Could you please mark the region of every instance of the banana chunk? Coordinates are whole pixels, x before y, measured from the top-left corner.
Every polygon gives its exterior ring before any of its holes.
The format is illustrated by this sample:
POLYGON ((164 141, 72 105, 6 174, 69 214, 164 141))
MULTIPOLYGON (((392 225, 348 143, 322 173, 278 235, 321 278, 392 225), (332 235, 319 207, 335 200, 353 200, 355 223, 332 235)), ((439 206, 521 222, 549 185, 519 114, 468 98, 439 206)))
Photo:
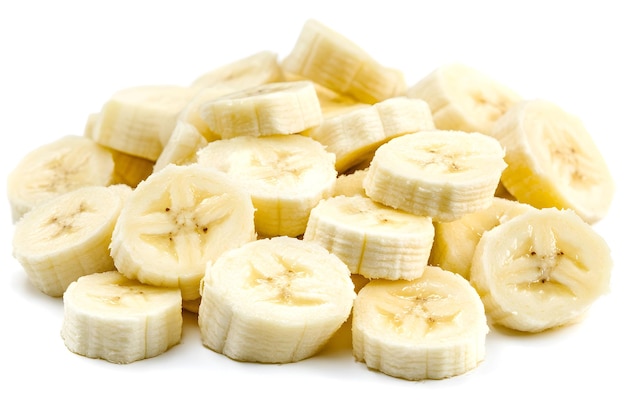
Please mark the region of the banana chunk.
POLYGON ((208 264, 202 284, 202 294, 198 319, 203 345, 236 360, 269 363, 286 363, 299 361, 317 353, 349 317, 356 294, 349 270, 338 258, 316 244, 284 236, 258 240, 225 253, 215 261, 208 264))

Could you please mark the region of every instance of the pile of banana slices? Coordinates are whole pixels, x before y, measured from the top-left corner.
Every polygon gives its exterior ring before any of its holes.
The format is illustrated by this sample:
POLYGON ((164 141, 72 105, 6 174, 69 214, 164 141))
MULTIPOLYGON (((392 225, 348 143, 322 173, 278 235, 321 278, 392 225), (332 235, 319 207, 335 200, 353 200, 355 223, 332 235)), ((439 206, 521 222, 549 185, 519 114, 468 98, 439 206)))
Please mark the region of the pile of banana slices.
POLYGON ((280 60, 275 52, 263 51, 215 69, 184 85, 136 86, 116 92, 85 123, 83 136, 66 136, 27 153, 10 174, 7 186, 14 224, 13 253, 34 286, 49 296, 63 298, 64 314, 61 335, 70 352, 121 364, 158 356, 182 341, 183 309, 197 315, 202 344, 237 361, 284 363, 299 361, 317 354, 343 325, 351 326, 353 355, 364 367, 407 380, 438 379, 465 374, 485 359, 487 332, 500 327, 533 333, 576 322, 609 287, 612 265, 609 247, 592 225, 606 215, 614 193, 614 183, 604 159, 580 120, 550 101, 527 99, 475 69, 458 63, 441 66, 412 86, 407 86, 402 71, 383 66, 356 44, 316 20, 306 21, 292 51, 280 60))

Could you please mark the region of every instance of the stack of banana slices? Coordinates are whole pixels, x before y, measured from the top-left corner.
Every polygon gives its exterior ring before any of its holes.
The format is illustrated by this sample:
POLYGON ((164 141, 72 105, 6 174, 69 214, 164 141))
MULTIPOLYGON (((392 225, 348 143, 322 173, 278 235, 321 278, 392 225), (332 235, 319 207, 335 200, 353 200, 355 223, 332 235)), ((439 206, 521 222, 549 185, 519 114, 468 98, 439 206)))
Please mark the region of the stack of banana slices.
POLYGON ((597 298, 608 291, 612 265, 610 249, 592 226, 607 214, 615 187, 606 163, 580 119, 547 100, 527 99, 476 69, 456 63, 441 66, 410 87, 399 69, 386 67, 349 39, 312 19, 305 23, 292 51, 281 60, 275 52, 263 51, 202 74, 188 85, 135 86, 118 92, 87 118, 82 136, 66 136, 32 151, 19 162, 7 180, 14 224, 13 252, 36 288, 53 297, 62 297, 65 311, 61 334, 70 352, 120 364, 161 355, 181 341, 183 309, 197 316, 203 346, 239 361, 282 363, 301 361, 318 353, 342 326, 351 326, 353 357, 366 368, 408 380, 449 378, 471 371, 485 359, 488 331, 502 327, 522 332, 538 332, 580 321, 597 298))

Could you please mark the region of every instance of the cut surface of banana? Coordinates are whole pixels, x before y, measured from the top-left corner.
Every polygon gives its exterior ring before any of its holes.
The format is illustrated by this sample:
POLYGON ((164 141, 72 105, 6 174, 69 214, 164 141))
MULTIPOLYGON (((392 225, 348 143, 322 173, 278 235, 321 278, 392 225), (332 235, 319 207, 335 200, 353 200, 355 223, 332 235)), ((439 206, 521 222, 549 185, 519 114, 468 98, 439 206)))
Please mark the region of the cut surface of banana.
POLYGON ((502 183, 511 194, 518 200, 540 208, 553 207, 565 209, 572 209, 587 222, 594 223, 605 216, 609 208, 615 192, 615 184, 605 160, 596 145, 592 137, 579 118, 553 103, 546 100, 537 99, 523 101, 514 106, 493 126, 492 135, 499 140, 506 149, 505 159, 508 165, 502 174, 502 183))
POLYGON ((441 379, 460 375, 474 369, 484 360, 486 347, 486 336, 489 330, 483 305, 478 295, 466 279, 458 275, 429 265, 420 279, 409 281, 372 280, 360 290, 354 303, 352 319, 353 353, 356 359, 371 368, 391 376, 410 380, 441 379))
POLYGON ((380 203, 415 214, 430 217, 437 221, 453 221, 466 214, 487 208, 491 205, 502 171, 506 165, 504 161, 504 151, 496 139, 476 132, 472 133, 459 131, 441 131, 433 130, 404 135, 393 139, 379 147, 373 158, 363 182, 366 195, 380 203))
POLYGON ((300 361, 316 354, 349 317, 355 296, 354 285, 347 267, 335 256, 316 244, 284 236, 267 239, 260 239, 227 252, 207 265, 206 273, 202 281, 202 298, 200 303, 198 320, 203 344, 212 350, 239 361, 270 363, 287 363, 300 361))
POLYGON ((129 279, 116 271, 110 271, 83 276, 71 284, 63 295, 64 313, 61 335, 66 347, 72 352, 91 358, 103 359, 112 363, 125 364, 157 356, 165 352, 181 340, 183 323, 180 290, 175 288, 165 288, 148 285, 129 279))
POLYGON ((606 293, 609 289, 612 261, 609 247, 600 235, 573 211, 548 208, 528 211, 484 233, 476 247, 470 273, 470 281, 482 298, 488 316, 493 324, 524 332, 538 332, 578 321, 597 298, 606 293))

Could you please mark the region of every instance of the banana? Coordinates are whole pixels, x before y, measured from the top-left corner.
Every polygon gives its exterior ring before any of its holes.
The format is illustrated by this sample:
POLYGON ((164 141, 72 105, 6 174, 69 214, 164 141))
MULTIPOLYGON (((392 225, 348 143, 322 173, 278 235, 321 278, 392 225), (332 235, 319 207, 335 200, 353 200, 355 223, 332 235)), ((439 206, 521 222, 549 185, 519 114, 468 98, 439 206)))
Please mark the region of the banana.
POLYGON ((110 151, 88 138, 81 136, 68 135, 40 146, 26 154, 9 173, 7 180, 7 196, 11 209, 13 223, 19 219, 36 205, 64 193, 84 186, 95 185, 107 186, 114 181, 114 163, 113 156, 110 151))
POLYGON ((422 100, 403 97, 394 97, 366 107, 344 112, 334 116, 325 118, 320 125, 308 131, 307 134, 323 144, 327 150, 336 155, 336 170, 341 173, 366 160, 379 146, 395 137, 424 130, 433 130, 435 126, 428 105, 422 100))
POLYGON ((472 260, 475 249, 483 233, 488 230, 534 208, 526 204, 495 196, 491 206, 483 210, 468 214, 455 221, 447 222, 434 222, 435 231, 434 240, 429 260, 429 265, 434 265, 458 274, 468 279, 472 260))
POLYGON ((442 130, 458 130, 470 132, 478 132, 489 135, 495 121, 500 117, 514 104, 522 100, 520 95, 505 85, 495 80, 489 75, 469 66, 459 63, 451 63, 439 67, 407 89, 406 96, 421 99, 428 103, 431 109, 436 127, 442 130))
POLYGON ((363 185, 363 181, 367 172, 367 168, 353 171, 349 173, 338 175, 333 192, 333 196, 337 196, 341 195, 348 196, 352 196, 357 195, 366 196, 363 185))
POLYGON ((366 363, 367 367, 391 376, 408 380, 441 379, 460 375, 474 369, 484 360, 486 347, 486 336, 489 330, 483 305, 479 296, 466 279, 458 275, 434 266, 428 266, 420 279, 410 281, 372 280, 359 291, 354 302, 352 320, 353 354, 357 361, 366 363))
POLYGON ((293 134, 302 132, 320 124, 322 119, 321 108, 314 85, 308 81, 286 81, 267 84, 242 90, 205 102, 200 108, 200 115, 212 131, 224 139, 240 136, 268 136, 278 134, 293 134))
POLYGON ((180 166, 171 164, 151 175, 138 185, 127 199, 113 231, 110 248, 116 269, 126 276, 151 285, 180 288, 184 301, 199 298, 199 284, 207 261, 216 259, 221 253, 256 238, 254 227, 254 209, 249 195, 221 172, 197 165, 180 166))
POLYGON ((201 107, 207 102, 235 92, 240 91, 240 89, 226 85, 215 85, 217 86, 207 87, 199 90, 187 104, 179 114, 177 120, 177 124, 181 122, 193 125, 204 138, 207 141, 211 141, 221 138, 218 134, 213 132, 201 115, 201 107))
POLYGON ((377 203, 366 197, 358 196, 338 196, 324 200, 311 210, 303 240, 317 243, 335 255, 345 263, 352 274, 359 274, 369 279, 376 278, 413 280, 420 278, 427 264, 434 237, 434 226, 431 218, 418 216, 377 203))
POLYGON ((184 165, 193 163, 197 161, 197 152, 209 143, 193 124, 186 122, 178 121, 171 135, 169 140, 153 166, 153 172, 157 172, 169 164, 184 165))
POLYGON ((223 172, 246 189, 251 196, 255 209, 255 225, 257 233, 263 237, 269 237, 283 235, 294 237, 304 233, 311 209, 321 200, 331 196, 337 175, 334 155, 326 151, 320 143, 307 136, 299 135, 273 135, 260 138, 251 136, 243 136, 211 142, 197 153, 198 164, 212 168, 223 172))
POLYGON ((160 288, 144 284, 126 277, 116 271, 110 271, 83 276, 71 284, 63 295, 64 312, 61 330, 61 335, 65 345, 72 352, 91 358, 103 359, 112 363, 125 364, 158 356, 181 341, 183 323, 180 290, 173 288, 160 288))
POLYGON ((579 321, 595 301, 609 290, 612 261, 609 247, 602 237, 573 211, 553 208, 545 208, 526 212, 484 233, 476 246, 470 271, 470 281, 480 295, 489 318, 493 324, 525 332, 538 332, 579 321))
POLYGON ((607 165, 592 137, 583 124, 581 119, 547 100, 536 99, 519 102, 494 124, 492 134, 506 149, 505 159, 508 165, 502 174, 502 183, 511 194, 518 200, 540 208, 553 207, 573 210, 588 223, 593 223, 603 218, 607 213, 615 192, 615 184, 607 165))
POLYGON ((202 297, 199 308, 198 319, 202 342, 205 346, 234 360, 267 363, 285 363, 296 362, 312 356, 320 350, 349 317, 356 294, 349 270, 338 258, 316 244, 285 236, 257 240, 225 253, 214 262, 209 262, 202 283, 202 297))
POLYGON ((330 89, 364 103, 371 104, 393 97, 406 94, 406 84, 404 75, 400 70, 383 66, 358 45, 344 36, 314 19, 309 19, 304 24, 293 48, 283 60, 281 64, 284 71, 304 77, 330 89))
POLYGON ((457 131, 423 131, 395 138, 379 147, 373 158, 363 183, 366 195, 380 203, 422 216, 432 217, 434 221, 453 221, 466 214, 484 209, 491 205, 502 171, 506 165, 504 161, 504 151, 496 139, 476 132, 472 133, 457 131))
POLYGON ((119 186, 86 186, 59 195, 36 206, 22 217, 15 225, 12 243, 13 247, 13 255, 23 267, 31 283, 43 293, 55 297, 61 296, 68 286, 82 275, 113 270, 114 264, 109 252, 109 245, 115 224, 129 191, 124 191, 130 187, 124 186, 123 193, 119 186))

